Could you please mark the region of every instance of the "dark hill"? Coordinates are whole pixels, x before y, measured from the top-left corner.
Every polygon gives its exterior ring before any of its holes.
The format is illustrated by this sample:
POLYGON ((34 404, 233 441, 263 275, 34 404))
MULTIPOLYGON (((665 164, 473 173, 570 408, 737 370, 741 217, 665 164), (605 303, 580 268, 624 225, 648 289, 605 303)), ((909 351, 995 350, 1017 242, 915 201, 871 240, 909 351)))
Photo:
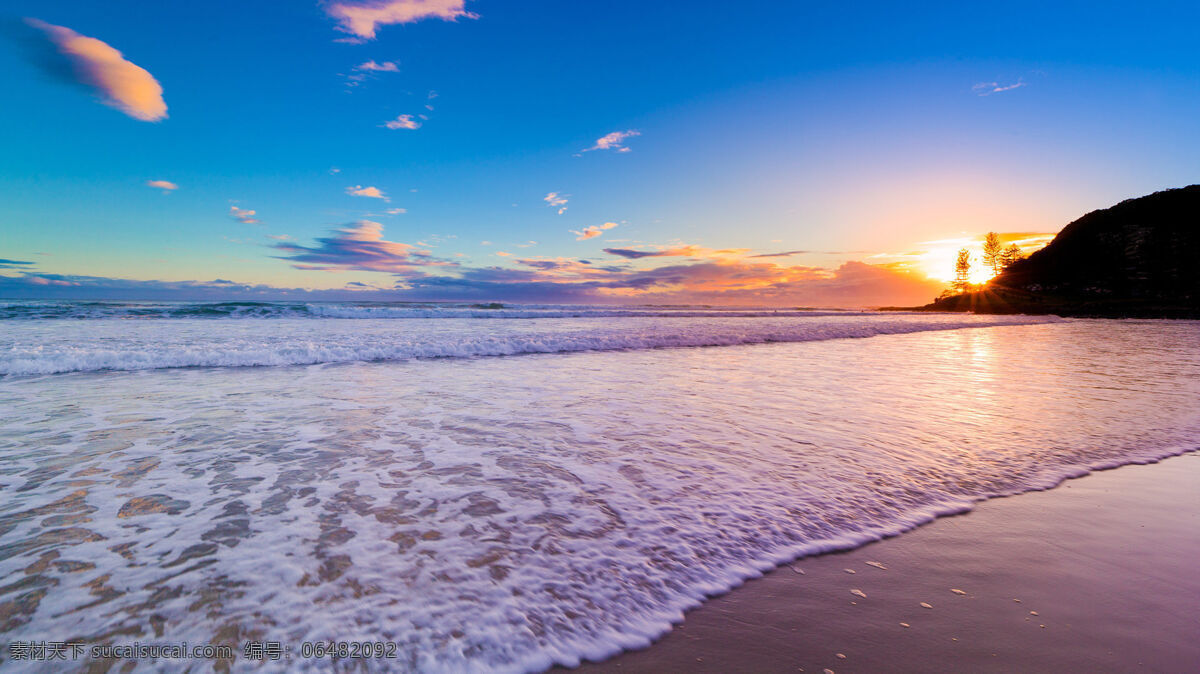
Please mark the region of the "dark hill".
POLYGON ((1200 184, 1124 201, 1110 208, 1091 212, 1064 227, 1050 244, 1024 260, 1018 261, 989 283, 986 289, 938 300, 921 309, 939 311, 976 311, 982 313, 1052 313, 1074 315, 1200 318, 1200 184))

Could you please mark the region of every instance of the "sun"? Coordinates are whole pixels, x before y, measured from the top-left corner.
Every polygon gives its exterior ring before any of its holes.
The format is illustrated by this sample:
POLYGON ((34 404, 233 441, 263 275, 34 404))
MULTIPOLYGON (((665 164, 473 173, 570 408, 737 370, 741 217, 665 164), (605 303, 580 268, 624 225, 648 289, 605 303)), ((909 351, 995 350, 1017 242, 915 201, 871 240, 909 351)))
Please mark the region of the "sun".
POLYGON ((966 247, 971 253, 971 264, 969 280, 973 284, 984 284, 995 276, 991 268, 982 263, 982 247, 977 239, 963 237, 929 242, 930 248, 919 255, 915 267, 930 278, 948 283, 953 282, 955 275, 955 267, 958 251, 966 247))

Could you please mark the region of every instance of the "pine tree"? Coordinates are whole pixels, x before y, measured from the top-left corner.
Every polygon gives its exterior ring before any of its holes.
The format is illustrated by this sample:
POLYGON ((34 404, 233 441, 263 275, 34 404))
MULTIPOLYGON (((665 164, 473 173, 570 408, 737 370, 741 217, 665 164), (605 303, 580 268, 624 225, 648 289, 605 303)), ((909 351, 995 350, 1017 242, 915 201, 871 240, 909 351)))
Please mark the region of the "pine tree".
POLYGON ((1012 244, 1001 253, 1001 270, 1006 269, 1015 262, 1021 259, 1024 257, 1020 249, 1016 244, 1012 244))
POLYGON ((993 275, 997 275, 1002 271, 1004 266, 1003 261, 1004 250, 999 237, 995 232, 989 232, 986 236, 983 245, 983 263, 992 270, 993 275))
POLYGON ((965 292, 969 289, 970 285, 969 279, 971 266, 970 252, 967 248, 963 248, 958 251, 955 267, 955 277, 952 285, 954 289, 960 293, 965 292))

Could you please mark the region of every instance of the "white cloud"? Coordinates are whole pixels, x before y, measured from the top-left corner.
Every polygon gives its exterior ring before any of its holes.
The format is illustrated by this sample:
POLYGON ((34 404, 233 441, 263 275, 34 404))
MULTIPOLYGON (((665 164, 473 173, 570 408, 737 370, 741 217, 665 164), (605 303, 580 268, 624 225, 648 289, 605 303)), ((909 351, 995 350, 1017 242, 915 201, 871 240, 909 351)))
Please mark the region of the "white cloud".
POLYGON ((997 93, 1013 90, 1027 85, 1021 78, 1016 83, 1005 85, 1001 85, 997 82, 981 82, 973 85, 972 89, 978 96, 986 96, 997 93))
POLYGON ((596 140, 595 144, 591 147, 581 150, 584 152, 599 150, 615 150, 619 152, 628 152, 630 149, 624 146, 624 141, 629 138, 641 135, 640 131, 634 130, 627 130, 625 131, 617 131, 607 134, 596 140))
POLYGON ((476 14, 466 11, 464 7, 464 0, 371 0, 363 2, 338 2, 327 6, 326 12, 339 22, 338 29, 354 36, 346 41, 361 42, 375 38, 377 30, 382 25, 411 23, 428 18, 438 18, 448 21, 454 21, 460 17, 477 18, 476 14))
POLYGON ((586 227, 582 231, 571 230, 572 233, 576 235, 577 239, 581 241, 597 237, 601 235, 604 230, 608 230, 617 227, 619 224, 612 222, 607 222, 600 225, 594 225, 586 227))
POLYGON ((389 215, 394 215, 406 213, 408 211, 404 208, 390 208, 385 211, 389 215))
POLYGON ((561 195, 556 192, 550 192, 542 199, 551 207, 557 208, 557 213, 561 215, 568 209, 566 205, 568 202, 567 195, 561 195))
POLYGON ((381 199, 386 202, 391 201, 381 190, 373 186, 368 186, 364 187, 360 185, 347 187, 345 191, 348 195, 364 197, 381 199))
POLYGON ((362 71, 385 72, 399 72, 399 68, 397 63, 390 61, 386 61, 379 63, 373 60, 370 60, 361 64, 354 66, 354 70, 362 71))
POLYGON ((165 194, 178 189, 178 185, 170 181, 157 179, 155 180, 148 180, 145 184, 150 187, 163 190, 165 194))
POLYGON ((385 122, 384 126, 389 129, 405 129, 414 130, 420 128, 421 124, 410 114, 401 114, 396 119, 385 122))
POLYGON ((29 24, 45 32, 49 38, 72 63, 79 81, 94 88, 103 95, 105 104, 119 109, 131 117, 144 121, 157 121, 167 117, 167 107, 162 96, 164 90, 154 77, 145 69, 125 59, 121 52, 98 39, 81 35, 66 27, 54 25, 35 19, 26 19, 29 24))
POLYGON ((390 61, 386 61, 379 63, 373 60, 369 60, 360 64, 353 66, 351 74, 344 75, 346 81, 346 85, 351 88, 359 86, 375 73, 394 73, 399 72, 399 67, 397 63, 390 61))

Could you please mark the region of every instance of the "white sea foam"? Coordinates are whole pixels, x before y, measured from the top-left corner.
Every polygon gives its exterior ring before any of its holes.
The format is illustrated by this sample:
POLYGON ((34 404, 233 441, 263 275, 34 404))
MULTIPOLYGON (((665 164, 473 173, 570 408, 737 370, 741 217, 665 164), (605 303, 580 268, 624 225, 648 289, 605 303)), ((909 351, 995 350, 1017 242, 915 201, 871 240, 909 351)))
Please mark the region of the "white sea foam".
POLYGON ((727 317, 802 316, 813 317, 859 313, 863 311, 738 307, 670 306, 647 305, 611 306, 546 304, 456 303, 370 302, 175 302, 63 301, 27 301, 0 301, 0 320, 193 319, 215 320, 294 318, 399 319, 455 318, 496 319, 662 317, 727 317))
POLYGON ((799 342, 1055 321, 1056 317, 988 317, 916 314, 841 314, 774 317, 624 317, 615 322, 590 316, 585 319, 547 319, 536 321, 501 322, 455 319, 393 321, 384 319, 343 321, 280 318, 274 321, 213 321, 201 319, 138 321, 103 319, 82 321, 65 319, 0 323, 0 375, 30 375, 99 370, 140 370, 161 368, 271 366, 432 358, 462 358, 543 353, 721 346, 776 342, 799 342))
MULTIPOLYGON (((644 645, 682 619, 683 611, 799 555, 854 546, 972 506, 978 499, 1048 487, 1092 469, 1153 460, 1195 448, 1200 431, 1200 328, 1188 322, 1057 321, 1040 324, 933 330, 862 340, 837 339, 716 349, 602 351, 521 358, 439 359, 269 369, 205 368, 14 377, 0 381, 0 492, 0 576, 10 580, 0 601, 15 600, 4 639, 181 642, 278 640, 296 649, 305 640, 383 640, 400 642, 398 660, 365 663, 378 669, 437 672, 534 671, 644 645)), ((507 336, 598 331, 594 321, 563 321, 550 326, 489 327, 507 336)), ((183 342, 212 329, 212 324, 177 322, 182 331, 141 333, 183 342)), ((412 326, 448 338, 465 333, 452 320, 412 326)), ((269 667, 327 671, 331 662, 295 659, 269 667)), ((276 322, 279 339, 298 339, 299 322, 276 322)), ((373 338, 406 330, 355 322, 373 338)), ((230 338, 263 338, 251 328, 231 328, 230 338)), ((847 319, 830 318, 828 334, 844 334, 847 319)), ((107 340, 120 334, 103 330, 71 339, 107 340)), ((179 663, 140 663, 140 668, 174 669, 179 663)), ((667 328, 705 329, 683 320, 667 328)))

